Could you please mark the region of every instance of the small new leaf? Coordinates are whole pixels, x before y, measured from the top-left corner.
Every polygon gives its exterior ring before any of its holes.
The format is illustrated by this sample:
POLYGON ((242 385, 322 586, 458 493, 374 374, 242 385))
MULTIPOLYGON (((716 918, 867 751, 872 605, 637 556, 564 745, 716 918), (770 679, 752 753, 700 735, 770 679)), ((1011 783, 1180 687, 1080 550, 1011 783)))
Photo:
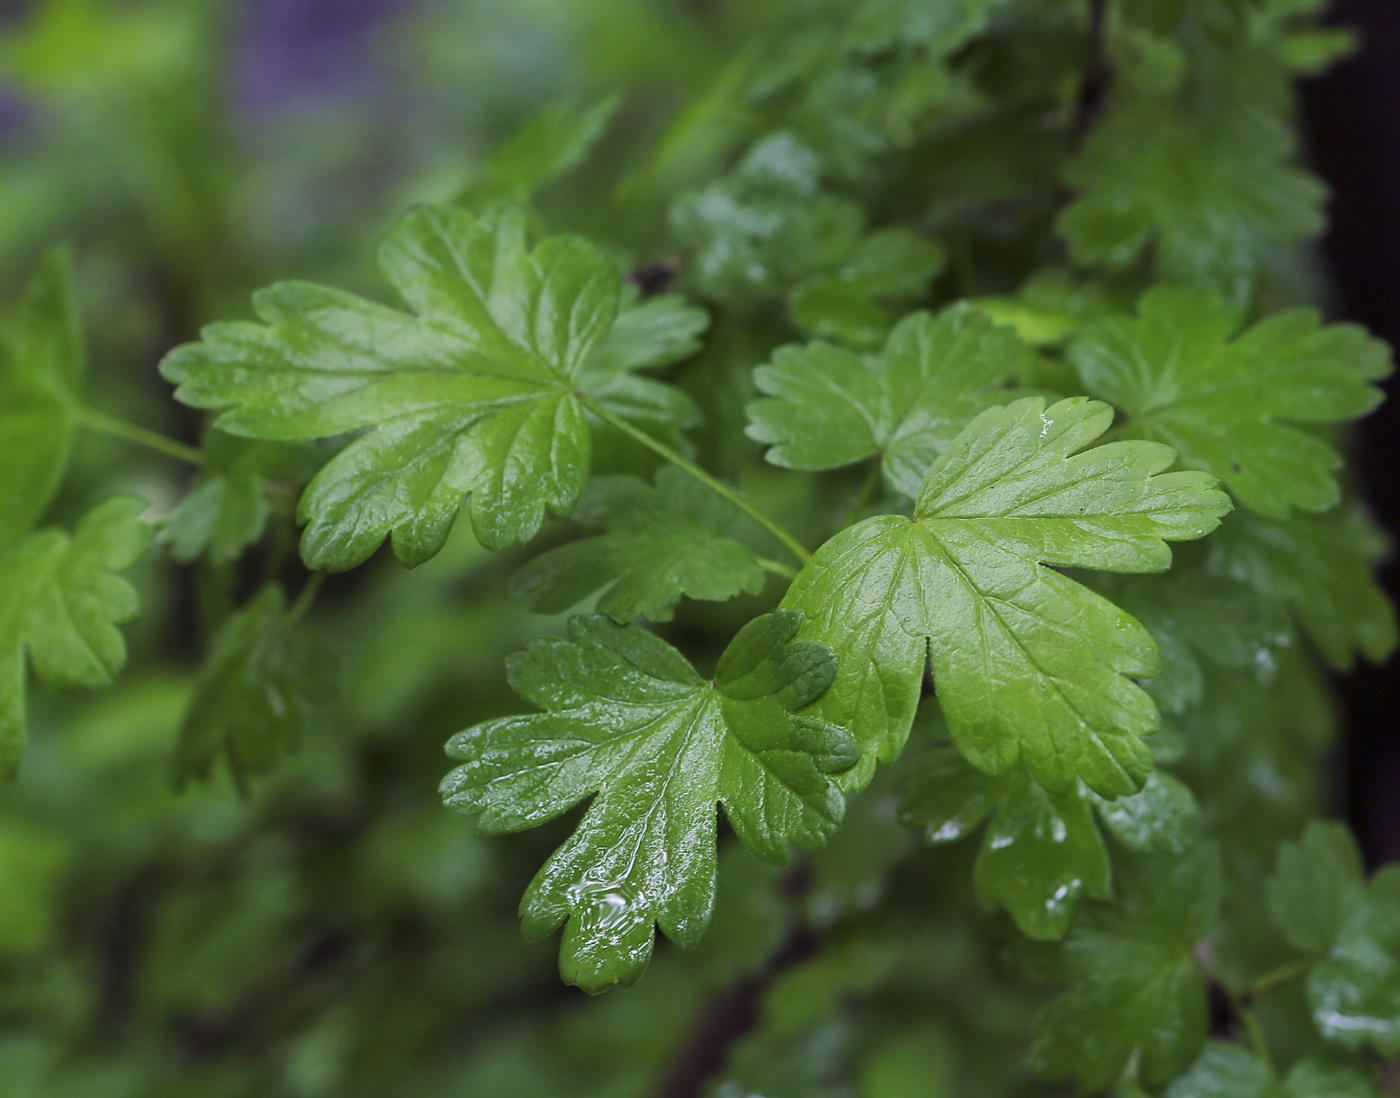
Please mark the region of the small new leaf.
POLYGON ((1111 867, 1094 812, 1113 835, 1131 850, 1184 852, 1199 832, 1199 810, 1190 791, 1173 777, 1154 770, 1140 794, 1108 801, 1077 789, 1059 796, 1046 792, 1019 767, 1001 777, 991 777, 969 765, 953 747, 938 749, 921 758, 902 784, 899 818, 905 826, 921 829, 931 844, 961 840, 991 817, 975 864, 974 881, 980 901, 988 908, 1005 907, 1026 936, 1044 940, 1061 938, 1068 930, 1081 897, 1104 899, 1109 895, 1111 867))
POLYGON ((879 456, 888 487, 911 498, 917 495, 927 468, 969 422, 986 408, 1006 403, 1019 394, 1007 387, 1024 349, 1013 329, 995 325, 973 306, 958 303, 939 314, 917 313, 897 324, 879 355, 861 355, 824 343, 779 349, 771 363, 755 370, 755 382, 766 397, 749 404, 749 436, 770 446, 766 458, 775 465, 806 470, 831 469, 879 456))
POLYGON ((526 936, 540 938, 565 923, 560 962, 564 979, 594 993, 639 979, 652 950, 655 924, 683 947, 696 945, 710 917, 715 889, 717 801, 744 844, 770 864, 785 864, 790 841, 808 849, 820 846, 840 821, 845 803, 830 778, 855 763, 856 747, 844 731, 798 714, 826 689, 835 672, 835 657, 819 645, 794 640, 802 616, 782 611, 756 619, 739 632, 721 659, 713 683, 702 679, 676 649, 636 626, 621 626, 602 616, 575 617, 569 625, 570 639, 535 641, 507 663, 513 688, 545 712, 484 722, 451 738, 447 753, 462 763, 441 784, 445 802, 460 811, 478 814, 481 829, 493 833, 520 830, 556 817, 591 795, 594 799, 571 838, 551 856, 527 889, 521 908, 526 936))
POLYGON ((249 779, 272 771, 282 757, 297 748, 314 709, 328 698, 334 685, 334 665, 324 644, 309 630, 290 619, 281 587, 269 585, 226 623, 197 679, 181 725, 174 763, 177 782, 209 778, 218 759, 223 758, 238 789, 246 793, 249 779))
POLYGON ((600 592, 595 609, 622 623, 642 614, 653 621, 669 621, 681 596, 722 602, 744 592, 757 594, 765 578, 754 550, 728 536, 740 513, 720 496, 673 466, 661 467, 654 486, 630 475, 594 479, 573 513, 573 521, 605 532, 542 553, 512 577, 512 591, 541 613, 559 613, 600 592))
POLYGON ((1339 502, 1340 493, 1335 474, 1343 462, 1338 452, 1315 434, 1290 424, 1339 422, 1367 414, 1383 399, 1374 383, 1391 373, 1388 347, 1352 324, 1322 325, 1315 309, 1283 309, 1241 332, 1238 312, 1223 299, 1198 287, 1158 287, 1142 297, 1136 319, 1119 317, 1098 322, 1070 346, 1069 355, 1089 393, 1114 404, 1127 414, 1126 434, 1165 442, 1177 449, 1184 466, 1211 471, 1248 508, 1269 517, 1285 518, 1293 507, 1322 512, 1339 502))
POLYGON ((1111 424, 1112 409, 1079 397, 1047 407, 1039 397, 983 412, 959 435, 927 473, 911 519, 887 514, 863 521, 830 539, 804 567, 782 604, 807 615, 802 635, 830 647, 841 659, 835 684, 816 706, 822 718, 852 730, 862 747, 862 762, 844 781, 849 790, 868 781, 877 757, 892 761, 907 738, 927 659, 931 659, 936 690, 954 741, 974 766, 993 775, 1006 774, 1021 757, 1035 780, 1053 793, 1065 794, 1079 778, 1106 797, 1136 793, 1152 769, 1151 753, 1140 737, 1158 728, 1160 717, 1149 696, 1128 676, 1151 677, 1159 668, 1156 647, 1140 623, 1054 568, 1081 567, 1130 572, 1161 571, 1171 564, 1167 541, 1199 538, 1217 525, 1230 502, 1202 472, 1164 472, 1175 459, 1170 447, 1147 441, 1124 441, 1088 448, 1111 424))
POLYGON ((79 390, 87 359, 73 290, 71 254, 64 248, 46 252, 25 293, 8 340, 0 340, 0 457, 4 471, 0 478, 0 550, 15 543, 39 520, 63 478, 80 409, 79 390))
POLYGON ((147 505, 142 500, 120 496, 97 507, 82 520, 73 535, 54 529, 38 530, 0 555, 0 776, 13 777, 24 746, 26 721, 26 653, 41 681, 56 688, 99 688, 110 684, 125 663, 126 647, 119 627, 137 615, 136 591, 116 573, 130 566, 143 553, 152 532, 138 517, 147 505))
POLYGON ((388 535, 400 560, 411 567, 438 553, 464 500, 470 495, 473 531, 484 546, 497 549, 534 535, 547 511, 564 517, 573 508, 588 475, 592 445, 583 403, 590 397, 620 416, 662 422, 693 414, 688 400, 662 384, 624 372, 658 363, 656 355, 691 345, 692 324, 682 337, 657 338, 655 305, 643 323, 624 324, 614 345, 622 299, 618 273, 594 247, 577 237, 559 236, 528 250, 523 213, 497 206, 479 216, 457 208, 424 206, 411 211, 382 245, 380 268, 414 312, 403 312, 333 289, 302 283, 280 283, 254 296, 261 323, 219 323, 205 328, 202 342, 175 349, 162 364, 163 375, 178 384, 177 397, 191 406, 223 410, 215 424, 229 433, 270 440, 314 439, 367 430, 320 470, 301 499, 302 554, 309 566, 340 571, 364 561, 388 535))
POLYGON ((1221 857, 1213 846, 1200 846, 1183 857, 1126 859, 1119 867, 1115 902, 1087 906, 1060 947, 1050 974, 1071 984, 1068 989, 1040 1011, 1029 1062, 1037 1073, 1053 1081, 1077 1077, 1083 1092, 1098 1093, 1116 1082, 1130 1063, 1136 1062, 1138 1082, 1154 1088, 1174 1078, 1199 1053, 1206 1034, 1207 1008, 1204 981, 1192 951, 1214 922, 1222 899, 1221 857))
POLYGON ((317 451, 309 445, 247 441, 210 427, 206 432, 201 449, 205 464, 186 497, 164 522, 172 558, 185 564, 205 556, 216 565, 232 562, 263 535, 271 510, 268 494, 276 487, 289 493, 304 484, 321 464, 317 451))

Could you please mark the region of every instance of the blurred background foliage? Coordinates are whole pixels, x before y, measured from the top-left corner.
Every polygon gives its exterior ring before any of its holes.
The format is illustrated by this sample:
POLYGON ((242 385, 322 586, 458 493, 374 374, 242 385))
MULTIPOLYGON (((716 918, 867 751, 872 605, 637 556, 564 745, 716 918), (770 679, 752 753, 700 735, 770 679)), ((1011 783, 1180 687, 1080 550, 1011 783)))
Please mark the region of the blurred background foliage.
MULTIPOLYGON (((284 515, 251 565, 205 563, 189 574, 154 552, 135 570, 144 616, 129 632, 132 668, 113 690, 88 698, 36 693, 22 781, 0 792, 0 1095, 29 1098, 381 1095, 482 1098, 702 1093, 722 1098, 974 1098, 1059 1091, 1030 1083, 1022 1063, 1029 1018, 1042 997, 1003 974, 1009 922, 977 912, 968 845, 923 850, 895 823, 888 776, 854 803, 831 847, 784 874, 732 849, 723 856, 716 921, 694 954, 663 944, 639 987, 592 1001, 558 983, 554 942, 524 943, 514 913, 522 889, 570 821, 487 842, 437 801, 444 739, 471 722, 517 709, 501 661, 527 637, 559 629, 505 594, 515 559, 491 557, 460 530, 440 557, 410 574, 386 559, 331 581, 313 616, 339 663, 341 686, 296 755, 242 797, 226 774, 176 789, 172 757, 205 637, 228 612, 222 591, 249 591, 288 554, 284 515)), ((1029 241, 1043 240, 1060 196, 1045 186, 1066 154, 1066 131, 1040 125, 1044 90, 1082 47, 1070 4, 1042 3, 1035 30, 985 53, 972 80, 950 69, 882 72, 879 97, 823 55, 823 2, 656 0, 10 0, 0 14, 0 300, 15 300, 44 246, 72 240, 91 355, 90 403, 190 441, 201 429, 155 373, 160 356, 214 318, 246 316, 250 291, 276 279, 305 277, 375 295, 374 244, 405 205, 474 191, 528 198, 543 147, 571 174, 532 196, 541 224, 596 235, 636 266, 668 263, 680 239, 703 255, 708 224, 672 201, 715 177, 780 117, 823 157, 828 175, 886 219, 907 219, 948 240, 948 251, 913 263, 927 274, 950 261, 958 294, 1008 294, 1029 241), (596 127, 615 110, 595 152, 580 163, 547 135, 596 127), (989 87, 998 110, 978 111, 989 87)), ((186 471, 105 437, 85 432, 51 519, 68 526, 98 498, 128 489, 167 513, 190 485, 186 471)), ((1306 705, 1281 714, 1271 811, 1302 819, 1326 794, 1314 761, 1333 733, 1322 688, 1305 681, 1306 705)), ((705 358, 744 372, 793 331, 780 313, 759 311, 735 326, 720 314, 705 358)), ((673 634, 714 650, 766 601, 761 596, 679 613, 673 634)), ((698 393, 713 429, 696 440, 713 469, 733 469, 741 391, 698 393)), ((1268 295, 1285 302, 1317 293, 1316 271, 1307 256, 1263 247, 1268 295)), ((811 501, 771 486, 758 468, 749 490, 800 526, 811 501)), ((1344 51, 1345 41, 1298 38, 1295 73, 1344 51)), ((1175 59, 1142 35, 1143 79, 1170 82, 1175 59)), ((728 255, 690 286, 723 304, 728 255)), ((1036 316, 1072 315, 1081 303, 1052 283, 1036 316)), ((772 178, 725 178, 741 210, 772 178)), ((789 255, 791 284, 821 274, 823 259, 789 255)), ((1287 97, 1267 81, 1249 94, 1287 97)))

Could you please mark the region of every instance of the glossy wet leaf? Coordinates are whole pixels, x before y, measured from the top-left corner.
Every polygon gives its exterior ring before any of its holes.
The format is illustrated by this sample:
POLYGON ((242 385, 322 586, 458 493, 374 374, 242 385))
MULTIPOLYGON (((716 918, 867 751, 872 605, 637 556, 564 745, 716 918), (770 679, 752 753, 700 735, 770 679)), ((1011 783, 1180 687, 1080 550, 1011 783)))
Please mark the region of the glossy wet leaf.
POLYGON ((185 564, 205 556, 215 565, 233 562, 264 533, 272 509, 270 494, 275 493, 289 506, 297 489, 309 479, 320 465, 323 454, 303 443, 274 443, 245 440, 210 427, 200 448, 205 462, 197 479, 164 524, 172 558, 185 564))
POLYGON ((755 383, 765 397, 750 404, 748 435, 770 446, 766 458, 775 465, 806 470, 830 469, 879 457, 887 486, 911 498, 917 495, 926 471, 962 428, 986 408, 1009 402, 1018 394, 1007 387, 1024 348, 1012 329, 995 325, 976 308, 959 303, 936 315, 920 312, 900 322, 879 354, 864 355, 823 343, 781 348, 770 363, 755 370, 755 383))
POLYGON ((674 425, 694 414, 686 398, 658 382, 626 374, 690 344, 695 332, 687 314, 684 338, 657 337, 656 313, 675 305, 650 306, 643 319, 619 317, 622 295, 618 273, 595 247, 574 236, 553 237, 529 250, 523 214, 505 206, 477 215, 458 208, 422 206, 409 213, 381 246, 380 267, 413 312, 400 311, 333 289, 302 283, 279 283, 254 296, 261 323, 225 322, 206 327, 202 342, 175 349, 161 365, 182 402, 222 411, 215 424, 228 433, 271 440, 313 439, 364 431, 321 470, 300 500, 303 557, 310 566, 339 571, 364 561, 388 535, 401 562, 415 566, 438 553, 463 502, 470 496, 473 532, 484 545, 497 549, 534 535, 547 512, 567 516, 583 488, 590 466, 591 436, 582 398, 591 398, 628 418, 674 425))
POLYGON ((80 410, 79 393, 87 357, 73 289, 71 254, 64 248, 45 253, 26 290, 7 339, 0 339, 0 480, 0 550, 20 540, 41 517, 63 479, 80 410))
POLYGON ((1156 439, 1175 447, 1185 466, 1207 470, 1220 479, 1243 505, 1268 517, 1285 518, 1294 506, 1313 512, 1332 508, 1341 497, 1335 474, 1343 459, 1327 442, 1300 425, 1338 422, 1362 416, 1377 406, 1383 395, 1374 383, 1391 373, 1390 350, 1355 324, 1323 325, 1316 310, 1302 307, 1282 310, 1242 330, 1239 313, 1223 299, 1198 287, 1158 287, 1140 300, 1137 317, 1101 320, 1070 346, 1069 355, 1089 393, 1119 407, 1128 417, 1123 429, 1130 436, 1156 439))
POLYGON ((1053 568, 1071 566, 1131 572, 1160 571, 1171 563, 1167 541, 1198 538, 1215 527, 1229 502, 1201 472, 1165 472, 1174 459, 1169 447, 1129 440, 1092 447, 1113 418, 1108 406, 1076 398, 1052 405, 1036 397, 982 413, 947 448, 927 474, 911 519, 889 514, 868 519, 830 539, 803 569, 782 603, 807 615, 802 635, 830 647, 841 660, 836 682, 816 707, 823 718, 851 729, 862 748, 862 764, 844 779, 849 789, 867 782, 877 759, 893 760, 907 737, 928 659, 954 742, 976 768, 1003 775, 1022 757, 1032 777, 1051 792, 1066 793, 1078 778, 1107 797, 1138 792, 1153 766, 1143 737, 1160 724, 1156 706, 1130 677, 1151 677, 1159 668, 1156 647, 1144 629, 1125 613, 1053 568))
POLYGON ((118 626, 134 620, 138 609, 135 589, 117 574, 132 565, 149 543, 151 528, 138 517, 146 508, 145 501, 121 496, 100 505, 83 518, 72 535, 50 527, 32 533, 0 555, 0 776, 14 776, 25 743, 27 662, 44 684, 61 689, 93 689, 110 685, 126 661, 126 645, 118 626))
POLYGON ((1388 540, 1363 511, 1350 505, 1319 516, 1295 514, 1286 521, 1272 521, 1241 513, 1231 516, 1208 544, 1207 569, 1248 585, 1262 598, 1289 610, 1330 665, 1339 670, 1351 669, 1358 653, 1376 663, 1385 659, 1396 649, 1397 633, 1395 613, 1387 595, 1374 578, 1373 569, 1388 552, 1388 540))
POLYGON ((667 465, 658 471, 654 485, 629 475, 594 479, 572 515, 575 522, 603 532, 540 554, 512 577, 512 591, 541 613, 564 612, 597 593, 596 610, 622 623, 642 614, 653 621, 670 621, 676 603, 683 597, 721 602, 744 592, 755 594, 763 588, 764 576, 753 549, 727 535, 735 526, 740 512, 715 492, 678 469, 667 465))
POLYGON ((1019 767, 1001 777, 991 777, 972 767, 953 747, 934 750, 916 761, 901 785, 900 821, 922 831, 928 842, 939 843, 961 840, 989 820, 973 872, 979 900, 988 908, 1005 907, 1024 934, 1037 939, 1059 939, 1068 931, 1081 898, 1105 899, 1109 894, 1111 877, 1110 859, 1094 815, 1130 850, 1183 852, 1197 839, 1200 813, 1189 790, 1174 778, 1154 770, 1141 793, 1108 801, 1077 789, 1059 796, 1046 792, 1019 767))
POLYGON ((1362 1069, 1331 1064, 1311 1057, 1296 1063, 1284 1079, 1277 1079, 1272 1070, 1242 1045, 1212 1040, 1192 1067, 1165 1091, 1166 1098, 1375 1098, 1379 1093, 1362 1069))
POLYGON ((1150 246, 1154 267, 1161 280, 1214 287, 1236 299, 1244 298, 1263 269, 1263 251, 1266 245, 1291 245, 1322 231, 1324 188, 1315 178, 1291 164, 1294 142, 1287 128, 1272 114, 1232 104, 1189 117, 1164 100, 1146 96, 1122 106, 1094 128, 1064 175, 1077 194, 1057 220, 1057 231, 1067 241, 1076 263, 1118 269, 1130 266, 1150 246))
POLYGON ((1112 903, 1086 905, 1069 934, 1058 947, 1050 971, 1070 986, 1038 1014, 1029 1062, 1036 1072, 1049 1080, 1075 1079, 1086 1094, 1101 1091, 1119 1079, 1130 1064, 1136 1064, 1136 1078, 1147 1087, 1157 1087, 1171 1080, 1194 1059, 1204 1043, 1207 1017, 1205 987, 1193 950, 1214 922, 1221 902, 1221 866, 1217 850, 1205 845, 1184 856, 1132 859, 1120 863, 1112 903))
POLYGON ((177 781, 207 780, 222 760, 238 788, 246 791, 249 779, 266 774, 299 745, 315 710, 329 698, 334 686, 334 663, 323 640, 289 617, 282 588, 269 584, 225 623, 195 681, 193 694, 182 718, 174 763, 177 781))
POLYGON ((709 919, 715 890, 717 801, 744 845, 773 865, 786 863, 790 844, 818 847, 841 820, 844 803, 830 778, 853 765, 857 750, 846 732, 798 713, 826 690, 834 673, 835 657, 819 645, 794 640, 801 615, 782 611, 756 619, 740 632, 721 657, 713 683, 702 679, 679 652, 651 633, 598 616, 572 618, 567 639, 536 641, 507 663, 514 689, 544 712, 484 722, 452 737, 447 752, 462 764, 442 782, 447 805, 477 816, 482 830, 495 833, 534 827, 593 797, 572 837, 550 857, 528 888, 520 908, 527 937, 539 938, 565 924, 560 961, 563 978, 593 993, 636 982, 651 955, 655 925, 684 947, 697 943, 709 919))
POLYGON ((1368 881, 1364 880, 1360 852, 1344 826, 1312 821, 1305 831, 1299 844, 1282 844, 1275 872, 1268 882, 1268 902, 1271 915, 1292 946, 1318 960, 1306 977, 1307 998, 1316 1026, 1330 1039, 1351 1050, 1368 1046, 1387 1058, 1400 1054, 1400 868, 1388 865, 1368 881))

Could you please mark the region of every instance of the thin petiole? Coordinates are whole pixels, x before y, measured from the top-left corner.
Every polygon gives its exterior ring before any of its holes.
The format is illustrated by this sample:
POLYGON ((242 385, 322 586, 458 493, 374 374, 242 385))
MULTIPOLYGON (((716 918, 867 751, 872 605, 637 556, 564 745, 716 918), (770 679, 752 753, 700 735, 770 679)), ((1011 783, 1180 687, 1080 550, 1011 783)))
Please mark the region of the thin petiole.
POLYGON ((1304 960, 1285 965, 1267 973, 1244 988, 1242 998, 1247 1002, 1269 994, 1307 972, 1312 967, 1313 961, 1304 960))
POLYGON ((810 559, 811 553, 786 529, 755 507, 739 493, 672 449, 626 421, 614 415, 586 397, 581 397, 582 402, 603 421, 628 435, 666 460, 702 483, 740 509, 776 538, 801 564, 810 559))
POLYGON ((841 523, 841 528, 844 529, 849 526, 858 518, 861 511, 873 496, 881 477, 881 465, 877 460, 873 465, 859 491, 852 501, 841 523))
POLYGON ((767 558, 758 558, 758 564, 763 570, 791 581, 796 579, 798 572, 789 566, 767 558))
POLYGON ((79 422, 94 431, 135 444, 197 467, 203 467, 204 459, 199 450, 155 432, 94 409, 83 408, 79 416, 79 422))
POLYGON ((302 588, 296 600, 286 613, 288 622, 294 624, 302 618, 310 607, 324 582, 327 574, 323 571, 314 571, 302 588))

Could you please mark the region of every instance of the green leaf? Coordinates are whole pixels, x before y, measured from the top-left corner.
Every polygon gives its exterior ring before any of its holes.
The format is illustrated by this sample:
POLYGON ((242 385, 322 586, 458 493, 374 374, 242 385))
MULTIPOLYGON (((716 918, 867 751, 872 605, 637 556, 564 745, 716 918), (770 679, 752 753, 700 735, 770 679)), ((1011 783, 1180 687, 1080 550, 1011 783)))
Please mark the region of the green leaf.
POLYGON ((138 517, 147 505, 142 500, 121 496, 96 507, 81 521, 73 535, 51 528, 37 531, 0 555, 0 776, 14 776, 25 742, 26 653, 40 681, 58 689, 97 688, 109 685, 125 663, 126 647, 118 626, 134 619, 137 613, 136 591, 116 574, 136 561, 150 540, 151 528, 138 517))
POLYGON ((64 247, 45 253, 26 290, 7 342, 0 342, 0 455, 5 473, 0 478, 0 550, 20 540, 40 518, 63 480, 80 411, 79 391, 87 360, 73 287, 71 253, 64 247))
POLYGON ((401 312, 340 291, 303 283, 280 283, 254 296, 261 324, 223 322, 205 328, 202 342, 175 349, 162 364, 163 375, 179 385, 176 396, 193 407, 223 409, 215 425, 232 434, 271 440, 324 438, 365 430, 315 476, 300 502, 303 556, 309 566, 340 571, 364 561, 388 535, 400 560, 412 567, 440 550, 462 503, 470 494, 473 531, 482 544, 497 549, 534 535, 547 511, 564 516, 573 508, 588 474, 592 444, 583 401, 590 397, 631 419, 642 404, 654 419, 692 414, 689 401, 655 381, 618 375, 691 340, 658 340, 634 322, 610 348, 622 298, 617 272, 595 248, 575 236, 553 237, 528 251, 523 214, 501 206, 478 216, 460 209, 426 206, 411 211, 381 247, 380 268, 415 313, 401 312), (593 353, 603 354, 606 365, 590 368, 593 353))
POLYGON ((479 826, 490 833, 520 830, 554 818, 592 795, 593 801, 570 839, 552 855, 527 889, 521 908, 527 937, 539 939, 565 922, 560 969, 566 980, 594 993, 639 979, 652 950, 655 924, 683 947, 697 944, 715 901, 716 801, 745 846, 773 865, 786 863, 789 841, 808 849, 818 847, 841 820, 844 804, 830 777, 852 766, 857 752, 847 733, 796 713, 825 691, 835 671, 835 658, 819 645, 794 640, 801 615, 780 612, 755 619, 739 633, 721 658, 714 682, 703 680, 678 651, 650 633, 600 617, 575 617, 570 624, 570 640, 537 640, 507 663, 514 689, 545 712, 487 721, 449 740, 448 755, 463 763, 444 780, 441 791, 448 806, 479 815, 479 826))
POLYGON ((856 6, 846 31, 846 41, 852 48, 879 52, 897 44, 922 48, 938 55, 954 51, 985 29, 990 13, 1001 0, 953 0, 949 3, 929 4, 920 0, 866 0, 856 6))
POLYGON ((1199 828, 1199 811, 1189 790, 1175 779, 1154 770, 1141 793, 1111 802, 1076 789, 1058 797, 1045 791, 1019 767, 1001 777, 991 777, 969 765, 953 747, 936 750, 921 758, 902 784, 899 814, 903 825, 922 829, 929 843, 960 840, 991 817, 976 861, 974 879, 979 899, 988 909, 1004 905, 1025 935, 1044 940, 1061 938, 1069 928, 1081 896, 1104 900, 1109 894, 1111 872, 1108 856, 1093 811, 1129 849, 1183 852, 1195 841, 1199 828))
POLYGON ((1363 1069, 1353 1067, 1333 1065, 1311 1058, 1298 1062, 1282 1082, 1277 1081, 1269 1068, 1241 1045, 1212 1040, 1190 1070, 1172 1083, 1166 1092, 1166 1098, 1374 1098, 1379 1094, 1363 1069))
POLYGON ((251 442, 209 427, 200 448, 205 463, 189 492, 163 524, 173 559, 186 564, 205 556, 215 564, 231 563, 262 536, 271 511, 268 494, 276 486, 288 491, 304 484, 321 464, 320 455, 310 445, 251 442))
POLYGON ((1241 512, 1230 517, 1208 544, 1207 569, 1246 584, 1263 598, 1284 605, 1302 626, 1329 664, 1339 670, 1350 670, 1358 652, 1373 662, 1382 662, 1397 648, 1396 614, 1386 594, 1373 577, 1372 569, 1388 552, 1387 538, 1359 507, 1349 506, 1318 516, 1295 514, 1284 522, 1264 520, 1241 512))
POLYGON ((1291 424, 1339 422, 1367 414, 1384 398, 1374 383, 1391 373, 1390 350, 1356 324, 1322 325, 1316 310, 1301 307, 1279 311, 1241 332, 1239 314, 1223 299, 1201 288, 1157 287, 1142 297, 1136 319, 1118 317, 1098 322, 1073 343, 1068 353, 1088 391, 1122 409, 1128 418, 1123 430, 1131 436, 1158 439, 1176 448, 1185 466, 1211 471, 1247 507, 1268 517, 1286 518, 1292 506, 1315 512, 1333 507, 1341 497, 1335 474, 1343 461, 1333 448, 1316 435, 1291 424))
POLYGON ((809 337, 830 340, 863 350, 878 348, 894 324, 894 316, 884 302, 900 303, 918 298, 946 262, 946 251, 939 245, 899 226, 876 231, 862 241, 837 271, 816 275, 795 286, 786 300, 790 320, 809 337))
POLYGON ((240 791, 246 791, 249 779, 272 771, 283 756, 297 748, 315 708, 329 698, 334 684, 334 664, 323 642, 289 616, 281 587, 269 584, 225 624, 196 680, 193 694, 182 719, 174 761, 176 778, 182 784, 192 778, 207 780, 221 757, 240 791))
POLYGON ((653 621, 668 621, 681 596, 722 602, 744 592, 758 594, 765 580, 754 550, 726 535, 740 516, 730 503, 680 470, 668 465, 659 469, 654 486, 630 475, 594 479, 575 509, 574 522, 606 532, 545 552, 514 575, 511 590, 540 612, 555 613, 567 610, 600 591, 596 610, 622 623, 641 613, 653 621))
POLYGON ((1346 828, 1312 821, 1298 844, 1282 844, 1276 869, 1267 884, 1269 911, 1291 945, 1318 960, 1306 979, 1306 991, 1314 1022, 1325 1036, 1354 1051, 1368 1045, 1389 1059, 1400 1053, 1400 867, 1388 866, 1364 883, 1360 853, 1346 828))
POLYGON ((1299 844, 1285 843, 1280 847, 1277 868, 1266 886, 1269 911, 1291 945, 1305 953, 1326 954, 1365 902, 1364 874, 1360 851, 1346 826, 1315 821, 1309 823, 1299 844))
POLYGON ((1187 119, 1171 102, 1142 97, 1119 108, 1097 125, 1065 172, 1065 180, 1079 193, 1059 217, 1056 227, 1077 263, 1114 269, 1130 267, 1150 243, 1159 279, 1212 287, 1242 299, 1261 273, 1264 244, 1291 245, 1322 232, 1324 188, 1314 177, 1288 164, 1293 155, 1293 136, 1276 118, 1248 106, 1224 105, 1187 119))
POLYGON ((456 202, 479 205, 500 200, 524 202, 539 188, 561 177, 581 163, 603 135, 621 103, 620 96, 610 95, 581 110, 571 104, 557 103, 548 105, 531 117, 510 137, 494 150, 479 178, 464 188, 455 198, 456 202))
POLYGON ((1065 794, 1079 777, 1104 796, 1136 793, 1152 769, 1151 753, 1140 737, 1158 728, 1159 716, 1149 696, 1127 676, 1149 677, 1158 671, 1157 649, 1144 629, 1126 614, 1053 568, 1086 567, 1120 571, 1158 571, 1170 566, 1169 541, 1200 537, 1215 527, 1230 505, 1206 474, 1165 471, 1175 455, 1157 442, 1125 441, 1088 448, 1110 425, 1112 410, 1079 397, 1050 406, 1033 398, 981 413, 941 455, 924 480, 913 517, 878 515, 847 529, 821 547, 791 587, 782 605, 806 614, 803 636, 829 647, 841 658, 836 682, 816 707, 822 718, 852 730, 862 748, 862 762, 844 781, 848 790, 867 782, 878 757, 891 762, 907 738, 927 658, 954 742, 975 767, 991 774, 1006 774, 1022 756, 1032 777, 1052 793, 1065 794))
POLYGON ((914 498, 930 465, 964 427, 986 408, 1007 402, 1019 394, 1007 387, 1024 347, 1012 329, 995 325, 975 307, 958 303, 937 315, 919 312, 899 323, 880 355, 861 355, 823 343, 781 348, 771 363, 755 370, 756 385, 767 396, 750 404, 748 435, 770 446, 766 458, 775 465, 807 470, 830 469, 880 456, 885 482, 894 490, 914 498))
POLYGON ((1051 1081, 1076 1077, 1083 1092, 1099 1092, 1114 1083, 1135 1062, 1138 1082, 1152 1088, 1172 1080, 1199 1052, 1205 1037, 1207 1010, 1204 981, 1192 951, 1214 922, 1221 902, 1221 867, 1218 851, 1204 845, 1181 857, 1126 860, 1118 866, 1114 903, 1086 906, 1058 951, 1054 973, 1071 986, 1042 1010, 1035 1022, 1036 1037, 1030 1054, 1031 1067, 1051 1081))
POLYGON ((1267 599, 1238 580, 1210 574, 1200 561, 1179 561, 1168 574, 1139 577, 1093 576, 1088 584, 1141 622, 1157 642, 1162 658, 1162 671, 1144 685, 1164 713, 1179 714, 1203 701, 1207 665, 1251 673, 1262 683, 1272 682, 1285 655, 1298 643, 1286 612, 1275 600, 1267 599))

